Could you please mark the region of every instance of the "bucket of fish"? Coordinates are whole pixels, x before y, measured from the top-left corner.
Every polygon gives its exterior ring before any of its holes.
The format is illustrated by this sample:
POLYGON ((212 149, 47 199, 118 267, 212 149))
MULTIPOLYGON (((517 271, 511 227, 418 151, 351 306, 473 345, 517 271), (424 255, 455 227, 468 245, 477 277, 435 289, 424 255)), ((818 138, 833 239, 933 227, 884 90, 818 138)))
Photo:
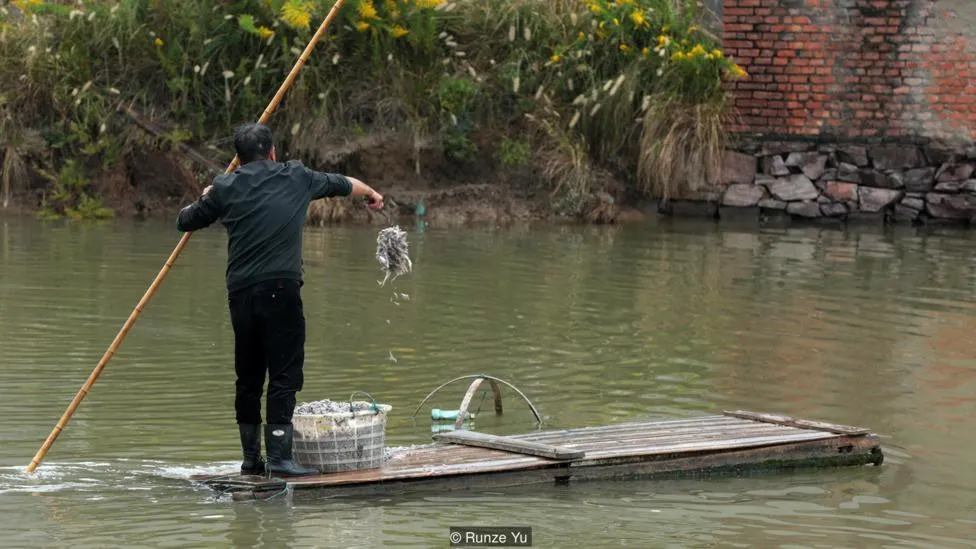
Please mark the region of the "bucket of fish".
POLYGON ((324 400, 300 404, 296 407, 292 422, 294 427, 293 444, 294 459, 301 465, 326 473, 378 468, 382 466, 385 454, 385 431, 387 415, 393 407, 378 403, 370 396, 370 401, 340 401, 324 400))

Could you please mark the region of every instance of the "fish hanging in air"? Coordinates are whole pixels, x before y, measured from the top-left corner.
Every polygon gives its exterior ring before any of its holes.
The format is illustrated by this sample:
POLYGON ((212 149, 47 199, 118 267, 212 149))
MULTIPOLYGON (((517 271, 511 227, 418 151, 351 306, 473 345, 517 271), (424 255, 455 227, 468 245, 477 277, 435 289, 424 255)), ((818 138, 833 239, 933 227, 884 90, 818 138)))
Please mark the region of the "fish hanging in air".
POLYGON ((381 230, 378 235, 377 242, 376 257, 385 273, 384 279, 378 283, 382 287, 388 281, 396 278, 412 270, 412 263, 408 254, 408 245, 405 232, 397 226, 393 226, 381 230))

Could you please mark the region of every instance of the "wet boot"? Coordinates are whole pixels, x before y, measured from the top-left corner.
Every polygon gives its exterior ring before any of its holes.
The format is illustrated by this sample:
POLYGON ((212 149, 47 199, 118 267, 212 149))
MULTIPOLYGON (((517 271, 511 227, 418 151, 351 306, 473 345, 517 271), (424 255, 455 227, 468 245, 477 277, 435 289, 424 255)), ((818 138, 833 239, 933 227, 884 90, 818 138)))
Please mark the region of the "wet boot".
POLYGON ((241 470, 241 475, 264 475, 266 471, 266 465, 264 460, 261 456, 261 426, 258 424, 239 424, 240 439, 243 452, 243 459, 241 470))
POLYGON ((317 470, 303 467, 293 461, 292 447, 293 433, 293 425, 265 425, 265 445, 268 457, 267 470, 270 475, 291 476, 319 475, 317 470))

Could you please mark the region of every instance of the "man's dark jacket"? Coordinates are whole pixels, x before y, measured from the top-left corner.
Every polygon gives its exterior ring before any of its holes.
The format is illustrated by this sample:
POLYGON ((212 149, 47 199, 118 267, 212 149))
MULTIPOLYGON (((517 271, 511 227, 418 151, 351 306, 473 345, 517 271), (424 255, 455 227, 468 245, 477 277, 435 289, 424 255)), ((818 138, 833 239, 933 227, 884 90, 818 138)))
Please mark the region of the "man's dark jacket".
POLYGON ((312 200, 335 196, 348 196, 352 190, 351 182, 342 175, 314 171, 295 161, 280 163, 268 160, 248 162, 230 174, 221 174, 215 178, 211 190, 178 214, 177 229, 183 232, 201 230, 220 219, 228 233, 228 259, 226 275, 227 290, 231 292, 266 280, 283 278, 302 280, 302 238, 308 207, 312 200))

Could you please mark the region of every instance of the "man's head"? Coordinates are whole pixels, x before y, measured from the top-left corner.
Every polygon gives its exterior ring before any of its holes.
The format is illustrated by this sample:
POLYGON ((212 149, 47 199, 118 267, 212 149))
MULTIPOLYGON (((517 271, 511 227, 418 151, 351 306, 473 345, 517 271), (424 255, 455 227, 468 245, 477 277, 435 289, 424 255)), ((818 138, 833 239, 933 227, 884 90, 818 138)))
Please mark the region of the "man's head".
POLYGON ((268 159, 275 160, 275 152, 270 128, 262 124, 250 123, 240 126, 235 130, 234 141, 236 152, 242 165, 254 161, 268 159))

